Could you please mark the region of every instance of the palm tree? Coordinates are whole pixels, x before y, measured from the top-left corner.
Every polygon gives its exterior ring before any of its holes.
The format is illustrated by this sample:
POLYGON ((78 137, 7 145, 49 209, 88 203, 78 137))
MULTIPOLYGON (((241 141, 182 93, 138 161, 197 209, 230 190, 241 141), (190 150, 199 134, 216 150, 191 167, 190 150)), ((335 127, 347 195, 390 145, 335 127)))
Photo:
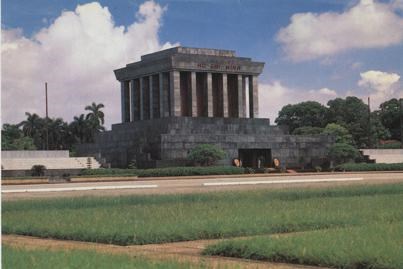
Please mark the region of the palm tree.
POLYGON ((23 134, 32 138, 39 132, 42 126, 42 119, 35 113, 32 114, 28 112, 24 112, 27 117, 27 119, 23 121, 18 124, 18 127, 22 126, 23 134))
POLYGON ((106 129, 102 126, 104 123, 104 113, 100 110, 105 107, 104 106, 102 103, 98 104, 97 105, 94 101, 91 105, 85 107, 85 110, 88 110, 89 112, 86 116, 86 120, 89 120, 91 124, 94 129, 94 131, 102 131, 106 129))
POLYGON ((89 142, 90 138, 90 130, 88 122, 85 118, 85 114, 81 114, 79 117, 75 116, 72 123, 70 125, 71 130, 73 134, 79 142, 80 143, 89 142))
POLYGON ((45 120, 37 115, 36 113, 30 114, 32 113, 26 112, 27 119, 21 122, 16 126, 21 127, 25 136, 31 137, 34 141, 35 146, 39 149, 45 149, 46 147, 46 143, 45 139, 46 135, 47 134, 43 132, 46 130, 45 125, 45 120))
POLYGON ((54 119, 49 119, 48 122, 49 143, 49 148, 52 149, 59 150, 64 148, 64 141, 63 141, 65 137, 65 127, 66 123, 61 118, 58 118, 54 119))

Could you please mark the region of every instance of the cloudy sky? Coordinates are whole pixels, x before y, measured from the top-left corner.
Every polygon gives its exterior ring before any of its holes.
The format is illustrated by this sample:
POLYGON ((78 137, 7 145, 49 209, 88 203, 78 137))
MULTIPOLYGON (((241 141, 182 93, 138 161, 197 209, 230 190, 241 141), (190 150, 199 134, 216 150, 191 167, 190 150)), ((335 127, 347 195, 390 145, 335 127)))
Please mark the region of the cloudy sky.
POLYGON ((68 121, 83 112, 84 106, 94 101, 105 103, 107 126, 120 121, 120 87, 114 76, 112 70, 138 60, 141 55, 178 45, 197 47, 230 49, 235 50, 239 56, 251 57, 255 60, 267 62, 263 72, 259 79, 260 116, 274 119, 283 105, 309 100, 316 100, 325 104, 329 99, 354 95, 365 99, 370 95, 373 107, 393 97, 403 97, 403 0, 376 1, 372 0, 221 0, 174 0, 170 1, 104 0, 98 2, 61 0, 2 0, 1 87, 2 123, 8 122, 15 123, 24 119, 26 111, 44 116, 44 81, 49 83, 49 112, 51 117, 62 117, 68 121))

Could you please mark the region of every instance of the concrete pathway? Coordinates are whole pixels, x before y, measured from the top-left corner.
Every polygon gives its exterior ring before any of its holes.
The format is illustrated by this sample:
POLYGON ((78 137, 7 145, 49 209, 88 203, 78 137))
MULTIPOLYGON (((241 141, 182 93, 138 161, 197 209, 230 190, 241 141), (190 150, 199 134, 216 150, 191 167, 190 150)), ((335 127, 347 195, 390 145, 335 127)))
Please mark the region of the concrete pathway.
POLYGON ((216 177, 176 179, 175 178, 155 179, 144 179, 132 181, 106 182, 69 183, 51 184, 13 185, 2 186, 2 200, 8 200, 61 197, 80 196, 104 196, 142 194, 164 194, 183 193, 206 192, 241 190, 266 189, 307 188, 317 188, 335 186, 345 186, 363 184, 379 184, 403 182, 403 172, 397 172, 393 173, 345 173, 301 175, 297 176, 292 175, 282 176, 271 176, 229 177, 216 177))

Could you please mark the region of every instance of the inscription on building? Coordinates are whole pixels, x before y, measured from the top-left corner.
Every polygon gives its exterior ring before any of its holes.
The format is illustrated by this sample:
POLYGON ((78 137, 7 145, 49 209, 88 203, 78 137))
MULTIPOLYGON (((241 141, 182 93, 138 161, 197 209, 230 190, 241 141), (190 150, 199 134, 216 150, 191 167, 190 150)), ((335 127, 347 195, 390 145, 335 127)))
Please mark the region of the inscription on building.
POLYGON ((240 65, 226 64, 208 63, 198 63, 197 66, 197 68, 203 69, 220 70, 234 71, 238 71, 241 70, 241 66, 240 65))

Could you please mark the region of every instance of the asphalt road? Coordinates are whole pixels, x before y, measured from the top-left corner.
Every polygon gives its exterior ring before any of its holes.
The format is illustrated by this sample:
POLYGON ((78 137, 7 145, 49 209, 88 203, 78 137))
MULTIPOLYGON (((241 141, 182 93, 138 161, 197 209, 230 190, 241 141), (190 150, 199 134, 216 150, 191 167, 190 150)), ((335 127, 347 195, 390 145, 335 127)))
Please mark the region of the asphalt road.
POLYGON ((218 191, 265 189, 304 188, 310 188, 364 184, 378 184, 403 182, 403 170, 402 172, 380 173, 340 173, 328 174, 320 173, 312 175, 267 175, 240 177, 236 176, 223 178, 222 176, 201 178, 171 179, 139 179, 131 181, 111 182, 66 183, 52 184, 18 185, 8 185, 2 186, 2 200, 31 199, 37 198, 100 195, 117 195, 140 194, 163 194, 218 191))

